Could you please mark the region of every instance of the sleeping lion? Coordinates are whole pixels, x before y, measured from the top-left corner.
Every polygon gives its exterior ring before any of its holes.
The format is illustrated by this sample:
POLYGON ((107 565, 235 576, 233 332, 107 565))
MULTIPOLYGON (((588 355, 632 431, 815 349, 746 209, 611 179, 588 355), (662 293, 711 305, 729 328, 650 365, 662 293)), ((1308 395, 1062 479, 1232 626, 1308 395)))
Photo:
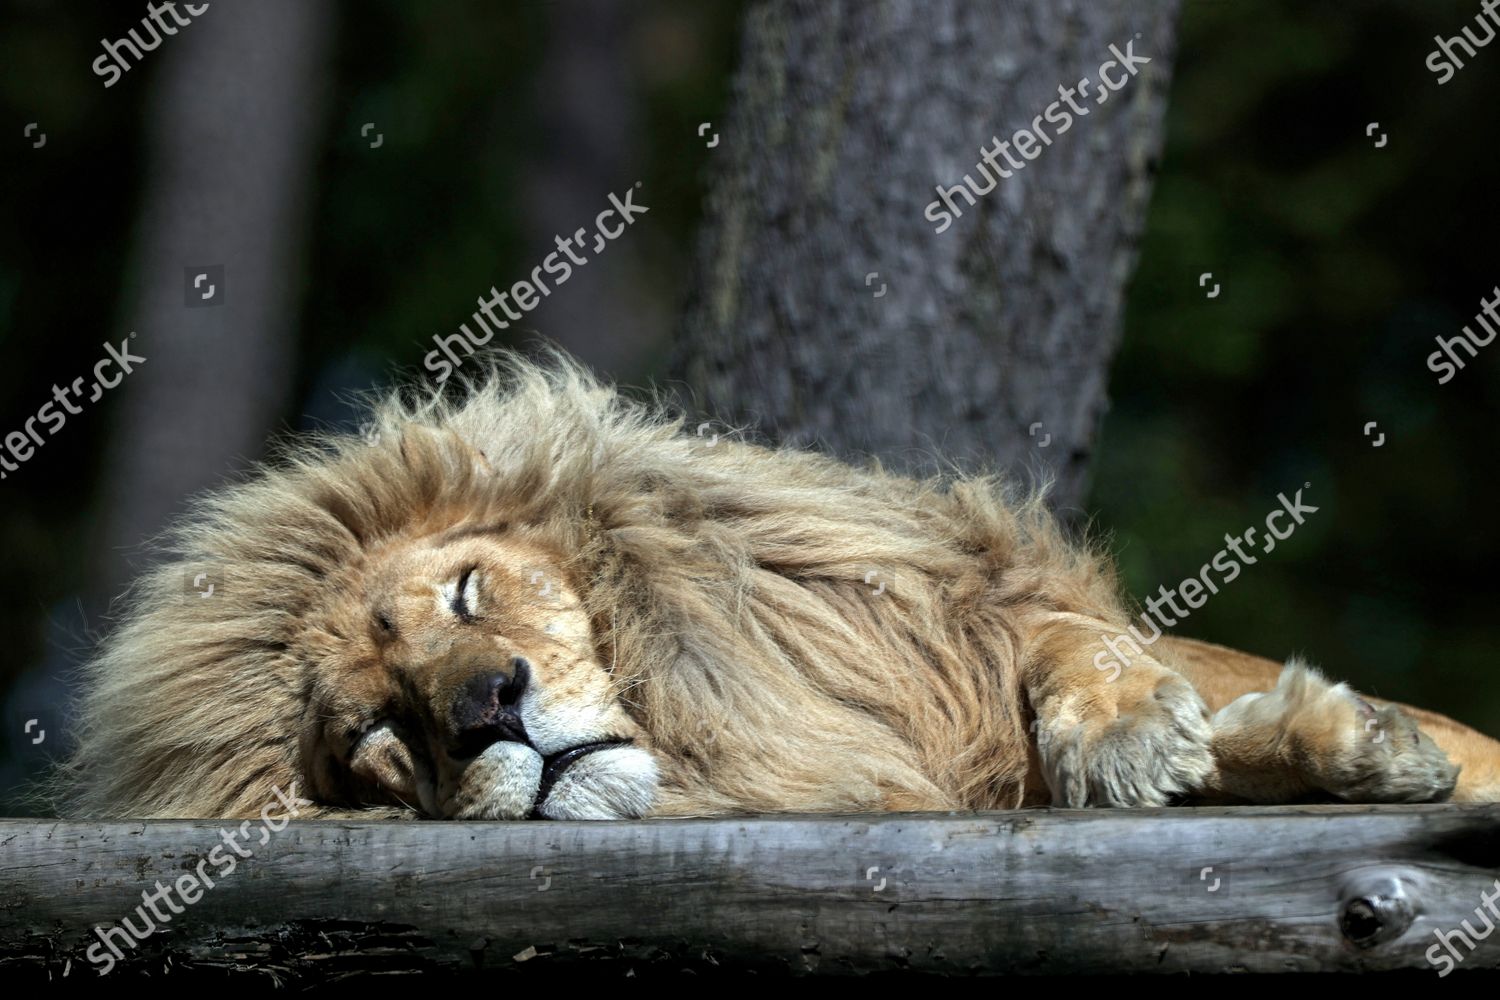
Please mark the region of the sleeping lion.
POLYGON ((540 364, 509 356, 461 400, 390 398, 375 408, 366 432, 304 444, 250 480, 208 496, 170 538, 171 558, 138 583, 123 621, 88 669, 76 752, 62 770, 62 813, 79 817, 254 817, 282 789, 316 804, 299 815, 468 819, 589 819, 791 811, 931 810, 1226 803, 1500 801, 1500 744, 1439 715, 1360 696, 1297 661, 1283 665, 1202 642, 1166 637, 1128 654, 1123 669, 1101 670, 1097 654, 1131 619, 1106 558, 1067 539, 1037 498, 1017 498, 992 477, 919 481, 809 453, 691 434, 657 407, 627 400, 561 356, 540 364))

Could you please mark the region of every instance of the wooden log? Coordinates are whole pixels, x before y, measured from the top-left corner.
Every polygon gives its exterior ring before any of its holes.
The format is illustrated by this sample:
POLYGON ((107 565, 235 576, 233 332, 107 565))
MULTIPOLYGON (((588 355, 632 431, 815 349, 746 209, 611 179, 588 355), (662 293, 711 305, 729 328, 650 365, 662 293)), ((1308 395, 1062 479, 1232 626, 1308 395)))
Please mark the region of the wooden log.
MULTIPOLYGON (((1001 973, 1342 972, 1434 968, 1429 953, 1458 954, 1457 969, 1500 968, 1500 933, 1445 951, 1434 932, 1486 928, 1484 894, 1500 897, 1500 806, 1434 805, 996 812, 609 822, 427 823, 292 822, 264 842, 241 840, 253 855, 214 879, 195 904, 156 905, 172 919, 125 954, 111 975, 222 972, 265 975, 277 983, 321 982, 355 972, 578 971, 581 965, 617 975, 693 971, 1001 973)), ((202 868, 231 824, 212 822, 88 823, 0 820, 0 971, 52 978, 93 978, 103 967, 86 956, 96 931, 128 917, 142 931, 142 895, 202 868)))

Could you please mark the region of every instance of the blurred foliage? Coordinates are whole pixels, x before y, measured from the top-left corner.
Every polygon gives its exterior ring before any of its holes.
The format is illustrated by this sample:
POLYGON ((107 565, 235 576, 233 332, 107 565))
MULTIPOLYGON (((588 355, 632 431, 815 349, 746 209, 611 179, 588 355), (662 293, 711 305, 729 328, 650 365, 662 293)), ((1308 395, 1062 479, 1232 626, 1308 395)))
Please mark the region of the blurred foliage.
POLYGON ((1303 500, 1320 508, 1298 532, 1212 598, 1177 630, 1275 658, 1299 651, 1372 694, 1416 702, 1500 734, 1500 681, 1488 651, 1497 587, 1476 560, 1499 549, 1490 460, 1499 442, 1500 347, 1481 354, 1444 386, 1425 365, 1436 336, 1454 337, 1500 282, 1500 261, 1492 249, 1500 215, 1492 166, 1498 150, 1492 103, 1500 78, 1500 45, 1481 52, 1445 86, 1424 65, 1437 33, 1451 38, 1473 22, 1479 5, 1468 2, 1369 2, 1311 5, 1282 0, 1188 3, 1182 25, 1165 152, 1111 387, 1113 409, 1105 423, 1090 509, 1099 528, 1112 534, 1128 589, 1143 598, 1194 573, 1224 546, 1224 535, 1262 524, 1277 498, 1310 483, 1303 500), (1213 300, 1197 284, 1204 271, 1222 286, 1213 300), (1372 420, 1386 439, 1377 449, 1363 429, 1372 420))
MULTIPOLYGON (((549 40, 549 3, 496 4, 473 0, 416 5, 395 0, 345 4, 336 70, 336 86, 309 255, 312 267, 303 332, 306 356, 300 394, 319 416, 331 414, 329 398, 313 398, 328 381, 328 366, 337 363, 346 383, 358 387, 397 368, 416 370, 433 334, 449 334, 473 312, 476 293, 525 273, 553 247, 530 244, 519 216, 523 175, 559 126, 536 113, 535 76, 549 40), (379 121, 386 139, 376 157, 359 138, 361 122, 379 121)), ((654 229, 663 236, 650 263, 660 295, 677 295, 696 228, 706 150, 695 138, 698 123, 719 116, 727 100, 740 4, 655 0, 637 6, 631 31, 618 42, 639 95, 645 161, 643 183, 654 229)), ((623 380, 641 380, 653 373, 645 368, 612 373, 623 380)), ((583 220, 558 220, 560 231, 583 220)))
MULTIPOLYGON (((1298 488, 1321 510, 1178 629, 1276 658, 1298 650, 1371 693, 1423 703, 1500 734, 1500 682, 1486 655, 1496 585, 1472 564, 1498 549, 1488 462, 1496 447, 1500 345, 1440 387, 1424 362, 1436 336, 1453 337, 1496 284, 1493 108, 1500 44, 1480 53, 1444 87, 1423 65, 1435 34, 1454 35, 1478 12, 1473 0, 1369 0, 1311 5, 1282 0, 1187 0, 1172 96, 1168 137, 1115 371, 1090 508, 1118 555, 1127 587, 1142 598, 1189 575, 1298 488), (1207 300, 1197 276, 1209 270, 1223 292, 1207 300), (1377 420, 1386 444, 1375 449, 1362 429, 1377 420), (1390 137, 1381 149, 1365 133, 1371 121, 1390 137)), ((290 428, 348 419, 345 394, 419 365, 432 333, 453 331, 479 292, 539 259, 520 220, 518 182, 553 125, 536 114, 535 73, 549 43, 549 3, 343 1, 308 240, 301 350, 290 428), (361 122, 378 121, 385 139, 377 157, 358 138, 361 122)), ((0 432, 20 426, 58 383, 82 373, 115 330, 144 168, 142 155, 156 55, 107 91, 88 69, 101 40, 138 22, 145 4, 78 5, 40 0, 0 0, 0 159, 6 227, 0 231, 0 432), (46 148, 32 149, 20 133, 33 120, 49 135, 46 148)), ((29 668, 71 665, 105 624, 80 610, 98 517, 96 488, 111 410, 106 396, 0 485, 0 623, 9 641, 0 681, 11 686, 29 668)), ((644 181, 660 241, 642 245, 659 296, 680 297, 700 206, 705 151, 695 126, 723 115, 740 3, 649 0, 619 42, 640 88, 644 181)), ((0 786, 41 752, 20 737, 23 720, 53 711, 60 686, 30 684, 7 705, 0 786)), ((663 374, 647 355, 637 370, 610 373, 633 383, 663 374)))

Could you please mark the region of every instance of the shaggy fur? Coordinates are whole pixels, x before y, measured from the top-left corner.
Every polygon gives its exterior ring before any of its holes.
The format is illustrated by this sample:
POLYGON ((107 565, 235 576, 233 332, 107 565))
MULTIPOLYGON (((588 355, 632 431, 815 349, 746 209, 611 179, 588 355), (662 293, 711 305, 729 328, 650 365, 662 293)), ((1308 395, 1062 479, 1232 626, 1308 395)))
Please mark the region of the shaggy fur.
MULTIPOLYGON (((329 588, 382 542, 436 526, 523 525, 528 539, 560 554, 593 628, 595 643, 621 705, 649 737, 662 782, 652 814, 1011 807, 1056 798, 1045 786, 1070 779, 1049 774, 1028 731, 1037 715, 1073 757, 1133 737, 1127 728, 1080 743, 1094 710, 1127 720, 1132 707, 1077 694, 1103 684, 1078 638, 1123 632, 1129 622, 1106 558, 1066 541, 1037 498, 1017 498, 993 477, 921 482, 807 453, 693 436, 658 408, 628 401, 561 357, 541 366, 510 357, 461 400, 388 398, 376 406, 368 432, 300 446, 246 483, 210 495, 171 537, 171 557, 139 583, 123 622, 87 671, 77 753, 64 770, 62 811, 72 816, 249 816, 267 802, 271 786, 309 788, 311 763, 298 727, 325 665, 305 626, 330 600, 329 588), (1065 697, 1033 685, 1026 677, 1070 657, 1083 672, 1065 697), (197 599, 188 582, 200 571, 216 582, 212 599, 197 599)), ((1160 801, 1208 780, 1207 766, 1180 747, 1208 745, 1208 714, 1187 683, 1163 668, 1139 695, 1171 706, 1161 740, 1118 769, 1077 785, 1088 801, 1160 801), (1166 784, 1132 772, 1158 757, 1184 763, 1166 784)))

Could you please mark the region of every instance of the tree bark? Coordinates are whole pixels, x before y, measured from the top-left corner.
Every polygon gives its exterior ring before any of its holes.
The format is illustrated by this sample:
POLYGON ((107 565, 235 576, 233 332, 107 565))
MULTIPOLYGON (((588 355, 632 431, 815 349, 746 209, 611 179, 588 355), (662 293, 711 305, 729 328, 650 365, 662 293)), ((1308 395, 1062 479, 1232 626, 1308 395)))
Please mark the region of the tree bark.
POLYGON ((1015 476, 1054 478, 1053 505, 1066 508, 1083 502, 1090 449, 1105 407, 1108 366, 1119 337, 1124 287, 1131 271, 1160 144, 1177 4, 1117 0, 976 3, 952 0, 851 3, 812 1, 756 4, 748 14, 741 60, 711 188, 695 281, 672 368, 702 410, 792 444, 821 446, 846 457, 869 455, 910 472, 1006 468, 1015 476), (924 214, 938 186, 987 183, 976 169, 983 148, 1028 126, 1084 75, 1096 85, 1113 43, 1151 61, 1100 106, 1092 89, 1076 100, 1089 112, 976 203, 941 233, 924 214))

